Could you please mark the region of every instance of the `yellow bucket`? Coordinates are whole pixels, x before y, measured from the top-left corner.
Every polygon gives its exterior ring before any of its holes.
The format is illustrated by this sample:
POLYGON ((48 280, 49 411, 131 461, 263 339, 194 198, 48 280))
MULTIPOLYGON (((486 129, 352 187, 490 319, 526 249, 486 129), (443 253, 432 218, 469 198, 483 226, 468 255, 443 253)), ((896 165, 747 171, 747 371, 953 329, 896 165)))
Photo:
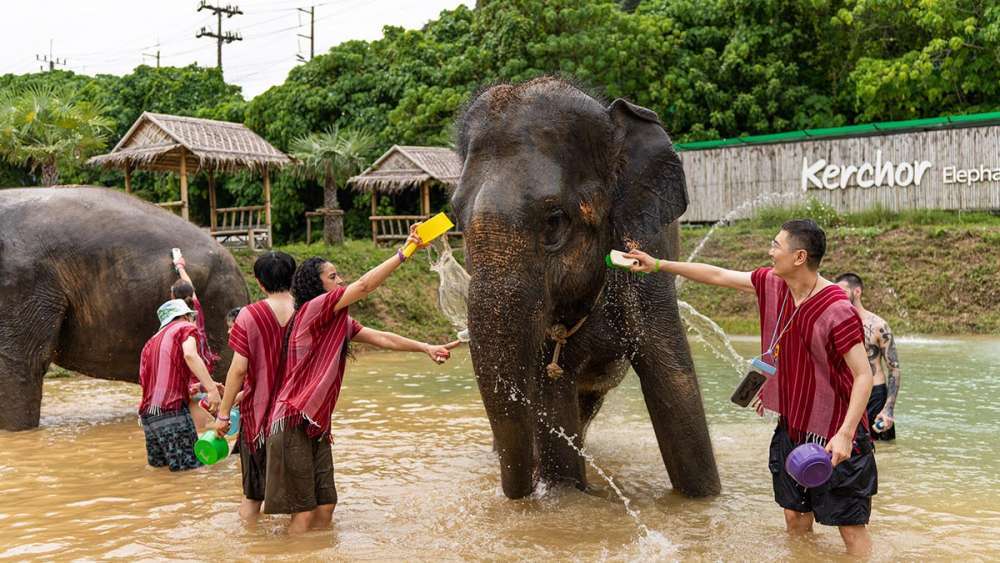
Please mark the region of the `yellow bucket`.
MULTIPOLYGON (((417 228, 417 233, 424 243, 429 243, 455 226, 445 213, 441 212, 433 217, 421 223, 417 228)), ((416 245, 409 243, 402 251, 405 257, 410 257, 417 249, 416 245)))

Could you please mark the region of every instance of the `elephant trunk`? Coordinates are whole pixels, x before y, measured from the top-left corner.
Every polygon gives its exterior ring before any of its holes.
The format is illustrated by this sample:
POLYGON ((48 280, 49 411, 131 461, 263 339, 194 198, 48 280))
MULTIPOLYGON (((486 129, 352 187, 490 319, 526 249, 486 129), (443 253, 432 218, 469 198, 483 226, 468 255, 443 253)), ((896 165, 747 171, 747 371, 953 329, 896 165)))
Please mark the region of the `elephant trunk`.
POLYGON ((536 411, 533 399, 537 394, 534 384, 541 371, 542 312, 544 295, 541 268, 520 256, 528 247, 528 241, 497 220, 476 220, 465 229, 467 264, 470 268, 469 311, 470 349, 478 385, 491 426, 500 464, 502 489, 508 498, 521 498, 531 494, 534 487, 536 411))

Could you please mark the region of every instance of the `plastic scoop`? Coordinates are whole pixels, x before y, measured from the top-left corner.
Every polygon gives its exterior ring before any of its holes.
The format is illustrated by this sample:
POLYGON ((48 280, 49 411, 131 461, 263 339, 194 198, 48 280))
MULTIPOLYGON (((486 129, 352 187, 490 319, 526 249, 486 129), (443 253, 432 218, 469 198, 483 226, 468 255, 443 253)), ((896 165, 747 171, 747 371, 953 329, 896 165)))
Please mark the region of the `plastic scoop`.
POLYGON ((833 471, 832 463, 829 455, 821 445, 814 443, 804 443, 791 451, 785 461, 785 468, 788 474, 800 485, 807 488, 814 488, 822 485, 828 481, 833 471))
POLYGON ((224 438, 218 437, 214 430, 208 430, 199 437, 194 446, 195 457, 202 463, 206 465, 212 465, 229 455, 229 446, 227 442, 224 438))
MULTIPOLYGON (((419 224, 416 231, 423 243, 429 243, 455 226, 445 213, 441 212, 433 217, 419 224)), ((416 245, 409 243, 404 248, 402 252, 408 259, 417 249, 416 245)))

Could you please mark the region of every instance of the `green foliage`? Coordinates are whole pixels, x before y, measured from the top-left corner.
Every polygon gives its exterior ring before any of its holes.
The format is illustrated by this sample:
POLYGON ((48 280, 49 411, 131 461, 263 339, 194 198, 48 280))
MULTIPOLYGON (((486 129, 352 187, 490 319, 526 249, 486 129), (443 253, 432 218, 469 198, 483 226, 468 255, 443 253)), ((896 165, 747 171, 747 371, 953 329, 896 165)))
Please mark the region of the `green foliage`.
POLYGON ((348 179, 365 168, 366 164, 365 156, 371 152, 374 146, 374 137, 367 130, 340 128, 335 125, 322 132, 310 134, 296 138, 291 143, 289 153, 297 162, 293 168, 293 173, 310 180, 322 180, 324 187, 324 206, 330 208, 340 208, 337 198, 337 190, 345 185, 348 179))
POLYGON ((44 186, 58 183, 60 170, 78 163, 104 146, 113 122, 105 116, 104 108, 93 102, 77 98, 68 87, 48 84, 35 84, 22 89, 10 88, 0 91, 0 154, 10 164, 28 168, 32 173, 40 171, 44 186))

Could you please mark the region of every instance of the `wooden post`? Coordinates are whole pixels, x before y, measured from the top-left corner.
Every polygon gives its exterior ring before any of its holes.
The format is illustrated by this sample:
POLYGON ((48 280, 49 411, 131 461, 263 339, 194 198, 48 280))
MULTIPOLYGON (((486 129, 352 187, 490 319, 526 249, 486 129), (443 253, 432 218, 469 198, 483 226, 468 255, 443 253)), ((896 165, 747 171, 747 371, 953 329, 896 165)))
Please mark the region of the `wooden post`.
POLYGON ((182 218, 189 221, 188 183, 186 161, 186 151, 182 149, 179 169, 180 179, 180 184, 181 200, 182 204, 181 208, 182 218))
POLYGON ((377 244, 377 223, 375 218, 377 214, 377 193, 374 188, 372 188, 371 197, 371 218, 372 236, 373 244, 377 244))
POLYGON ((421 184, 421 205, 422 215, 427 216, 431 215, 430 214, 429 187, 430 179, 421 184))
POLYGON ((127 164, 126 165, 124 172, 125 189, 126 193, 131 193, 131 165, 127 164))
POLYGON ((265 219, 267 230, 267 248, 271 248, 273 243, 272 240, 272 225, 271 202, 271 188, 268 168, 266 164, 263 167, 263 185, 264 193, 265 219))
POLYGON ((208 173, 208 183, 210 206, 210 222, 211 232, 214 233, 217 229, 217 211, 216 213, 217 205, 215 179, 213 171, 209 170, 208 173))

